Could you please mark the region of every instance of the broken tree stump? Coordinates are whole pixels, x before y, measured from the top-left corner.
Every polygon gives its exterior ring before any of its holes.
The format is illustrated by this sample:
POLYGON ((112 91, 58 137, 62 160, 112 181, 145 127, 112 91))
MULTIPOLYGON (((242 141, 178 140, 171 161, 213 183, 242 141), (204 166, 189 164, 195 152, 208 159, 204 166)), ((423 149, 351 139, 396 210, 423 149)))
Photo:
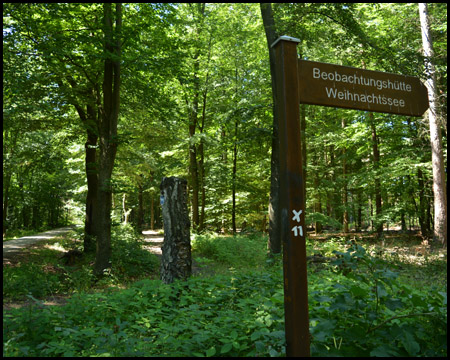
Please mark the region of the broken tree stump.
POLYGON ((187 205, 187 181, 176 177, 164 177, 160 185, 161 193, 161 203, 164 226, 164 240, 162 248, 162 256, 160 270, 160 277, 163 282, 167 284, 171 283, 176 279, 186 279, 191 275, 192 267, 190 236, 190 223, 187 205))

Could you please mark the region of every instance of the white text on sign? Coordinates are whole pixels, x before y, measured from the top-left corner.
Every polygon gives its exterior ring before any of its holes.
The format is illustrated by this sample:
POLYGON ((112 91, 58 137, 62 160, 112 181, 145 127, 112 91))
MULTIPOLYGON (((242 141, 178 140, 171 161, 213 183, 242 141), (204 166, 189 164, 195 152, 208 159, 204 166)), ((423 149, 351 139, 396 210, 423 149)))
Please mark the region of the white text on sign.
POLYGON ((303 231, 302 226, 294 226, 291 231, 295 232, 294 233, 294 236, 303 236, 303 231))
MULTIPOLYGON (((303 236, 303 231, 302 226, 295 226, 290 230, 294 232, 294 236, 296 237, 299 236, 303 236)), ((293 212, 294 216, 293 216, 292 220, 299 222, 300 222, 300 216, 302 212, 302 210, 296 211, 297 210, 293 210, 293 212)))
POLYGON ((293 209, 294 217, 291 219, 298 222, 300 222, 300 215, 302 212, 302 210, 298 211, 298 212, 294 210, 293 209))
MULTIPOLYGON (((374 87, 379 90, 387 89, 408 92, 412 92, 412 86, 409 84, 402 81, 381 80, 370 78, 355 74, 351 75, 341 74, 336 71, 329 73, 323 72, 318 68, 313 68, 313 78, 332 82, 335 84, 338 82, 361 85, 369 87, 374 87)), ((404 99, 398 99, 372 93, 371 94, 363 93, 355 93, 345 89, 342 91, 338 91, 335 87, 331 88, 325 87, 328 98, 365 103, 401 107, 405 107, 406 103, 404 99)))

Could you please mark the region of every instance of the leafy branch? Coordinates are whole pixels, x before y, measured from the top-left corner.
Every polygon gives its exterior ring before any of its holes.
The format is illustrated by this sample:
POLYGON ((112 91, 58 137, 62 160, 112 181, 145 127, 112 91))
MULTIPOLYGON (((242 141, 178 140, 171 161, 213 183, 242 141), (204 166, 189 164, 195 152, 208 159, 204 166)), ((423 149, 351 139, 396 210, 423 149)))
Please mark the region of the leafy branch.
POLYGON ((372 328, 368 329, 367 333, 370 333, 381 327, 387 323, 391 321, 396 319, 412 317, 419 316, 428 316, 437 315, 437 313, 436 312, 432 312, 430 313, 416 313, 412 314, 400 315, 394 316, 384 321, 380 324, 372 328))

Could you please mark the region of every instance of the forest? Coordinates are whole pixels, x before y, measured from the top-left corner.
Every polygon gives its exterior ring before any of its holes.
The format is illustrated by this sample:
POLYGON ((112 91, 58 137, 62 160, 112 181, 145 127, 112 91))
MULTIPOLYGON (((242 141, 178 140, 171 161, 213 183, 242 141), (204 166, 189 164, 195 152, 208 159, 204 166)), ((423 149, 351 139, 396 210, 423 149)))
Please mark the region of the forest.
POLYGON ((299 104, 304 188, 311 356, 447 356, 447 4, 366 3, 4 3, 3 8, 3 243, 51 229, 71 226, 69 232, 27 248, 3 262, 3 356, 286 356, 285 344, 282 243, 278 212, 279 146, 272 43, 282 34, 300 39, 297 49, 300 59, 417 77, 427 86, 429 109, 421 117, 299 104), (160 184, 164 176, 186 178, 192 259, 192 276, 167 285, 160 280, 160 256, 147 246, 165 235, 160 184))

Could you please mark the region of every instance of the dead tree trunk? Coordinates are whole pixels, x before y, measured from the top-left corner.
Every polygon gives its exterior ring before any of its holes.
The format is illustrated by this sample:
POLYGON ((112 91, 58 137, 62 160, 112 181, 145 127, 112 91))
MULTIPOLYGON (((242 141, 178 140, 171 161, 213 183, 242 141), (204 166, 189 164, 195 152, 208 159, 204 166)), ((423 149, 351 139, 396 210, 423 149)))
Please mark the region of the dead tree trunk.
POLYGON ((162 281, 167 284, 171 283, 176 279, 187 279, 191 274, 191 268, 192 264, 191 255, 190 232, 190 224, 187 206, 187 180, 172 177, 166 178, 165 176, 160 184, 161 194, 162 211, 164 224, 164 240, 162 248, 162 255, 160 271, 160 276, 162 281))

